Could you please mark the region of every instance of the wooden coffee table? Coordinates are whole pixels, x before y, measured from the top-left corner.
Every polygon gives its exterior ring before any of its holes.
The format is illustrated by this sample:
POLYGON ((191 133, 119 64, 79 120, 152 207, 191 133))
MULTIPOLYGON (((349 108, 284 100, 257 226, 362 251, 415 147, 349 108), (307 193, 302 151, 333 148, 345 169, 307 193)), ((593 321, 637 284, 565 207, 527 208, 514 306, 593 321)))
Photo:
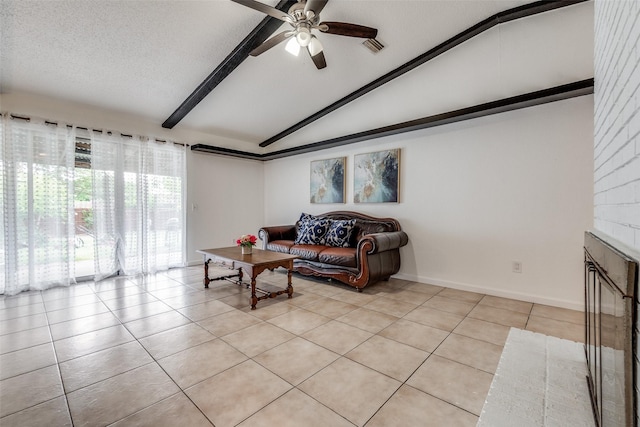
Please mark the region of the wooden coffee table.
POLYGON ((257 302, 264 299, 273 298, 286 292, 289 299, 292 298, 293 290, 291 282, 293 267, 293 261, 297 256, 253 248, 252 254, 246 255, 242 255, 240 246, 223 248, 198 250, 197 252, 203 254, 204 258, 204 287, 208 288, 211 281, 216 280, 220 280, 237 277, 237 283, 241 285, 244 271, 251 277, 251 309, 255 311, 257 302), (282 267, 288 270, 287 279, 288 281, 286 289, 282 289, 275 292, 270 292, 256 287, 256 277, 265 270, 272 270, 279 267, 282 267), (237 271, 236 273, 212 279, 209 278, 208 265, 211 260, 237 271), (262 293, 261 297, 257 297, 256 292, 262 293))

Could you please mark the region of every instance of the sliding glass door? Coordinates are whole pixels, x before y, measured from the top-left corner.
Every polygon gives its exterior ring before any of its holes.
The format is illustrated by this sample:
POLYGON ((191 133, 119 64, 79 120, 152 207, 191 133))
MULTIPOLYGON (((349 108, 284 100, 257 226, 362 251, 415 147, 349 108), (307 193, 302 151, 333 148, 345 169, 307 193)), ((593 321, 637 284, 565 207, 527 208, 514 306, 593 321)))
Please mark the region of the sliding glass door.
POLYGON ((96 278, 106 277, 119 271, 125 274, 151 273, 184 264, 184 233, 185 158, 184 147, 170 144, 119 138, 100 134, 92 139, 93 205, 94 228, 96 240, 96 278))
POLYGON ((0 171, 2 175, 0 207, 2 211, 0 261, 0 294, 13 294, 23 291, 73 283, 79 278, 102 278, 117 274, 152 273, 185 264, 185 221, 186 155, 184 146, 136 137, 97 132, 30 119, 17 119, 5 114, 0 123, 0 171))

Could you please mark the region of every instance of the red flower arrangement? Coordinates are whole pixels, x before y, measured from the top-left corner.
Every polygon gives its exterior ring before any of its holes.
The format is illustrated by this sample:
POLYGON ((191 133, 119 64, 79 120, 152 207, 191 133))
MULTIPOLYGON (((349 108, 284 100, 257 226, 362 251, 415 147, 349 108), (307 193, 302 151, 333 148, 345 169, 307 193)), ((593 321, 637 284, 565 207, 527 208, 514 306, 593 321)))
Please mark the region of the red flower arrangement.
POLYGON ((251 247, 255 246, 257 244, 257 240, 256 236, 252 235, 243 235, 238 239, 236 241, 237 246, 251 247))

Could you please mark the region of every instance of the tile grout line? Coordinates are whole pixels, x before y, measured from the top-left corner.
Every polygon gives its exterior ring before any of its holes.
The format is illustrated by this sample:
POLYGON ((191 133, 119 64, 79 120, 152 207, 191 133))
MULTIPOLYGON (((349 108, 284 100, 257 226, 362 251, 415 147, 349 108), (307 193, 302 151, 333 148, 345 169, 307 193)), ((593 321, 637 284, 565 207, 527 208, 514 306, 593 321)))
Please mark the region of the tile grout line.
MULTIPOLYGON (((426 394, 433 397, 446 403, 454 406, 462 410, 471 413, 465 409, 458 406, 450 402, 448 402, 438 397, 426 392, 411 386, 407 382, 430 358, 435 352, 442 344, 448 338, 453 334, 453 330, 468 316, 465 315, 462 320, 459 321, 454 328, 450 331, 445 331, 449 334, 434 348, 432 352, 430 352, 423 362, 417 367, 412 372, 400 385, 389 397, 383 404, 379 406, 369 419, 364 423, 364 426, 372 420, 375 416, 394 395, 404 386, 410 387, 418 391, 426 394)), ((424 303, 423 303, 412 310, 399 319, 405 319, 406 315, 412 312, 418 308, 424 306, 424 303)), ((437 292, 439 293, 433 295, 425 301, 425 303, 438 294, 442 291, 437 292)), ((474 304, 474 309, 478 305, 479 301, 474 304)), ((387 374, 381 373, 383 372, 375 371, 381 374, 385 375, 387 374)), ((373 369, 366 366, 361 364, 361 365, 371 369, 373 369)), ((354 361, 358 364, 360 362, 354 361)), ((373 335, 376 336, 377 334, 373 335)), ((474 415, 476 414, 471 414, 474 415)))
MULTIPOLYGON (((126 343, 123 343, 93 352, 86 355, 76 357, 68 360, 72 360, 102 351, 107 350, 126 344, 130 342, 137 342, 144 351, 148 354, 152 361, 136 367, 127 370, 103 379, 95 383, 88 384, 78 389, 73 391, 74 392, 78 391, 90 386, 98 383, 105 380, 113 378, 119 375, 127 373, 139 368, 155 363, 167 376, 176 386, 180 391, 157 402, 155 402, 131 414, 129 414, 122 418, 123 419, 142 411, 162 401, 181 393, 191 401, 189 397, 184 391, 162 367, 154 357, 148 351, 142 344, 136 336, 129 330, 125 324, 114 312, 110 307, 106 305, 103 299, 98 295, 99 293, 93 288, 89 286, 93 293, 107 309, 109 313, 111 313, 121 326, 132 336, 133 340, 126 343)), ((56 363, 60 377, 61 382, 63 387, 63 391, 65 399, 67 405, 67 409, 73 424, 73 416, 72 416, 67 396, 70 393, 67 393, 64 387, 64 381, 61 374, 60 368, 60 364, 58 360, 52 335, 51 337, 52 341, 51 342, 54 347, 54 354, 56 359, 56 363)), ((203 414, 207 420, 210 420, 206 416, 200 409, 193 401, 195 407, 203 414)), ((131 278, 123 276, 119 277, 125 281, 131 280, 131 278)), ((97 329, 96 331, 106 329, 113 326, 102 328, 97 329)), ((141 293, 148 293, 153 296, 152 294, 145 290, 141 293)), ((173 311, 180 313, 172 307, 169 306, 173 311)), ((139 285, 134 282, 135 287, 139 287, 139 285)), ((120 420, 115 420, 110 424, 120 421, 120 420)), ((177 282, 183 284, 170 277, 169 278, 177 282)), ((196 323, 190 319, 188 320, 192 323, 196 323)), ((118 278, 114 278, 115 280, 120 279, 118 278)), ((48 322, 49 329, 50 331, 50 326, 48 322)), ((153 316, 146 316, 151 318, 153 316)), ((138 305, 144 305, 143 303, 138 305)), ((95 332, 94 330, 89 332, 95 332)), ((84 316, 87 317, 92 317, 90 316, 84 316)), ((94 284, 97 282, 93 282, 94 284)))
MULTIPOLYGON (((148 363, 110 377, 113 378, 124 373, 130 372, 143 366, 146 366, 154 362, 162 371, 176 386, 180 391, 169 396, 165 398, 144 407, 118 420, 115 420, 109 424, 115 423, 147 409, 161 402, 179 394, 183 394, 205 418, 208 421, 213 425, 213 423, 200 408, 196 405, 188 395, 176 382, 162 366, 158 361, 147 349, 133 333, 129 329, 115 313, 107 306, 112 315, 117 319, 120 324, 134 339, 143 350, 148 354, 152 361, 148 363)), ((183 315, 175 309, 167 304, 172 310, 188 319, 192 324, 198 324, 187 317, 183 315)), ((168 277, 175 281, 184 285, 183 283, 176 280, 171 277, 168 277)), ((98 296, 96 291, 96 295, 102 302, 104 305, 104 301, 98 296)), ((144 293, 148 293, 157 298, 152 294, 145 290, 144 289, 144 293)), ((166 304, 162 299, 158 298, 158 300, 166 304)), ((135 286, 139 286, 136 282, 135 286)), ((139 320, 139 319, 135 319, 131 321, 139 320)), ((176 328, 171 328, 168 330, 175 329, 176 328)), ((146 316, 151 318, 153 316, 146 316)), ((140 319, 146 318, 144 317, 140 319)), ((216 336, 212 334, 214 337, 216 336)))
MULTIPOLYGON (((249 360, 250 360, 257 364, 272 374, 291 385, 291 388, 265 405, 238 422, 236 425, 240 424, 253 416, 280 398, 293 390, 296 390, 304 394, 329 410, 351 423, 350 421, 343 416, 308 394, 298 388, 298 385, 292 384, 284 378, 259 362, 255 358, 264 353, 280 346, 284 345, 297 338, 302 339, 316 345, 318 345, 297 334, 295 334, 279 326, 269 322, 268 320, 257 318, 261 323, 268 324, 279 329, 292 334, 293 338, 279 344, 275 347, 264 351, 252 357, 250 357, 223 339, 223 337, 216 337, 229 345, 247 357, 247 359, 212 376, 202 380, 190 386, 191 387, 201 383, 234 367, 249 360)), ((305 306, 294 306, 296 310, 292 311, 302 310, 321 315, 320 314, 303 308, 305 306)), ((227 334, 228 335, 250 328, 257 325, 251 325, 234 332, 227 334)), ((301 384, 322 370, 322 368, 299 383, 301 384)), ((246 314, 252 314, 250 313, 245 313, 240 309, 233 307, 234 309, 246 314)), ((320 325, 305 332, 305 333, 315 329, 323 325, 320 325)), ((331 350, 319 345, 321 347, 336 354, 335 352, 331 350)), ((338 358, 335 360, 339 360, 342 356, 338 354, 338 358)), ((272 319, 280 316, 278 314, 270 319, 272 319)), ((284 315, 291 312, 280 314, 284 315)))
MULTIPOLYGON (((60 383, 62 394, 61 396, 57 396, 47 401, 53 400, 59 397, 63 397, 65 403, 66 411, 73 426, 73 418, 71 414, 70 408, 66 392, 65 393, 64 381, 61 373, 60 364, 56 350, 54 341, 48 316, 48 311, 43 298, 43 304, 45 308, 45 312, 44 312, 47 323, 47 327, 54 358, 56 369, 60 383)), ((46 402, 41 402, 28 408, 24 408, 16 412, 17 413, 41 404, 46 402)), ((40 291, 40 295, 42 295, 42 291, 40 291)))
MULTIPOLYGON (((211 421, 189 397, 184 391, 166 371, 162 367, 158 362, 158 360, 152 355, 149 352, 142 344, 139 339, 135 336, 127 326, 114 312, 110 307, 106 305, 104 300, 99 296, 99 292, 94 288, 88 286, 92 293, 86 295, 95 295, 99 300, 103 304, 104 304, 110 314, 114 316, 117 320, 119 326, 123 326, 126 331, 133 337, 133 340, 128 342, 132 342, 134 341, 138 343, 150 357, 152 361, 147 364, 145 364, 110 377, 108 378, 112 378, 123 373, 129 372, 142 366, 145 366, 151 363, 156 363, 160 368, 171 380, 177 387, 180 391, 159 401, 145 407, 137 411, 132 414, 127 415, 125 418, 142 411, 156 404, 172 397, 182 392, 189 400, 189 401, 193 403, 207 420, 211 422, 211 421)), ((445 338, 433 349, 425 359, 409 376, 405 381, 401 382, 400 386, 394 391, 384 403, 377 408, 372 417, 367 420, 365 424, 369 422, 382 408, 398 391, 402 386, 407 385, 407 387, 412 387, 406 384, 406 383, 411 376, 430 358, 432 354, 434 354, 441 345, 453 334, 455 330, 464 320, 468 318, 469 313, 474 310, 478 305, 485 305, 479 303, 483 300, 481 299, 474 304, 472 309, 464 315, 460 321, 458 321, 456 325, 449 331, 444 331, 448 333, 445 338)), ((55 343, 53 339, 51 327, 52 325, 49 320, 49 311, 46 306, 46 304, 44 300, 41 301, 45 309, 44 313, 45 317, 49 335, 50 342, 53 348, 55 361, 57 367, 58 375, 62 384, 63 392, 67 408, 67 411, 71 419, 72 419, 70 411, 69 403, 67 398, 67 394, 64 388, 64 381, 62 377, 60 368, 60 364, 56 350, 55 343)), ((142 288, 139 284, 134 282, 134 285, 142 290, 141 294, 148 294, 152 296, 167 305, 171 309, 165 313, 173 312, 177 313, 182 316, 189 320, 189 324, 195 324, 201 327, 199 323, 186 316, 179 311, 175 308, 165 303, 163 298, 159 298, 154 296, 152 292, 142 288)), ((403 315, 402 317, 398 317, 392 324, 401 319, 405 319, 406 316, 418 308, 423 307, 426 302, 430 300, 435 296, 440 294, 444 290, 448 288, 444 288, 439 291, 435 294, 430 295, 428 299, 424 302, 403 315)), ((343 416, 334 411, 330 408, 318 401, 314 398, 305 393, 301 390, 296 385, 292 385, 291 389, 276 398, 272 401, 268 403, 265 407, 269 405, 274 401, 285 395, 285 394, 294 389, 296 389, 301 392, 310 397, 315 401, 319 403, 333 412, 339 415, 343 418, 343 416)), ((305 307, 313 303, 307 303, 306 305, 300 306, 294 306, 298 309, 308 311, 316 314, 321 315, 330 319, 329 322, 334 321, 334 320, 350 326, 349 324, 345 322, 329 316, 325 316, 322 314, 306 308, 305 307)), ((339 357, 336 360, 336 361, 342 358, 352 361, 370 369, 374 370, 374 371, 386 376, 395 380, 395 378, 390 377, 386 374, 382 373, 359 362, 348 358, 346 355, 338 354, 339 357)), ((353 349, 349 350, 351 351, 368 341, 375 336, 380 336, 379 333, 389 327, 390 324, 376 333, 372 333, 371 337, 359 344, 353 349)), ((430 394, 418 389, 416 389, 431 396, 448 404, 455 406, 460 409, 471 414, 472 413, 458 406, 430 394)), ((171 280, 176 282, 182 286, 188 286, 196 291, 198 290, 189 285, 185 285, 184 283, 179 280, 169 276, 165 274, 165 278, 166 277, 171 280)), ((259 318, 255 316, 261 323, 271 324, 270 325, 286 331, 286 329, 281 328, 278 326, 271 323, 264 319, 259 318)), ((340 301, 340 300, 321 294, 316 294, 310 289, 308 292, 322 298, 326 298, 333 299, 336 301, 340 301)), ((309 340, 298 334, 294 333, 294 337, 282 343, 277 346, 282 345, 298 337, 307 341, 309 340)), ((525 324, 525 329, 528 324, 531 317, 534 305, 533 302, 531 308, 527 316, 527 321, 525 324)), ((235 350, 239 351, 247 357, 247 360, 251 360, 255 363, 259 364, 261 366, 258 362, 253 359, 259 355, 251 357, 241 352, 241 351, 237 349, 235 350)), ((365 306, 355 306, 357 307, 348 312, 341 315, 343 316, 364 307, 365 306)), ((149 316, 143 317, 139 319, 134 319, 130 321, 138 320, 150 317, 156 316, 164 313, 156 313, 158 314, 153 314, 149 316)), ((434 307, 426 307, 426 308, 438 311, 441 311, 445 313, 451 313, 434 307)), ((224 342, 230 345, 234 348, 231 344, 227 343, 222 337, 219 337, 214 334, 213 333, 214 339, 219 339, 224 342)), ((402 344, 407 345, 413 348, 417 348, 408 344, 400 342, 390 338, 382 337, 388 339, 389 339, 402 344)), ((381 294, 380 296, 376 296, 376 298, 370 302, 378 300, 386 296, 381 294)), ((234 309, 245 314, 252 314, 250 313, 245 313, 241 310, 233 306, 229 306, 234 309)), ((105 349, 99 350, 97 351, 101 351, 116 347, 124 344, 117 344, 119 345, 109 347, 105 349)), ((399 299, 395 299, 390 297, 386 297, 392 300, 400 302, 406 302, 399 299)), ((460 301, 453 298, 450 298, 446 296, 441 296, 442 298, 446 298, 455 301, 460 301)), ((318 328, 323 325, 319 325, 305 332, 305 333, 318 328)), ((263 409, 262 407, 255 412, 247 417, 248 418, 252 416, 256 413, 263 409)), ((388 314, 371 308, 368 309, 375 311, 379 313, 388 314)), ((278 375, 264 366, 262 367, 266 369, 275 375, 278 375)), ((366 332, 370 333, 372 332, 356 327, 358 326, 353 326, 366 332)), ((488 304, 487 307, 492 308, 502 308, 500 307, 494 307, 488 304)), ((60 299, 69 298, 69 296, 65 296, 67 297, 57 298, 53 300, 60 299)), ((303 382, 307 380, 317 373, 316 372, 308 378, 301 382, 303 382)), ((41 404, 45 402, 42 402, 35 405, 28 407, 30 408, 41 404)), ((96 329, 99 330, 106 329, 108 327, 96 329)), ((65 338, 70 338, 78 335, 73 335, 65 338)), ((247 328, 242 328, 241 330, 247 329, 252 326, 248 326, 247 328)), ((202 303, 201 301, 200 303, 192 304, 190 305, 197 305, 202 303)), ((329 351, 335 353, 332 349, 327 349, 329 351)), ((24 408, 17 412, 19 412, 29 408, 24 408)), ((74 306, 64 308, 64 310, 68 309, 74 306)), ((128 278, 122 278, 125 280, 131 280, 128 278)), ((325 349, 327 348, 321 345, 319 346, 325 349)), ((91 316, 84 316, 79 319, 85 317, 93 317, 91 316)), ((489 321, 484 320, 486 322, 493 323, 489 321)), ((167 330, 175 329, 176 328, 171 328, 167 330)), ((232 367, 225 369, 225 371, 231 368, 232 367)), ((40 295, 42 295, 42 291, 40 291, 40 295)), ((218 298, 213 299, 218 301, 218 298)), ((477 368, 471 366, 472 368, 477 369, 477 368)), ((506 309, 506 310, 513 311, 513 310, 506 309)), ((78 319, 71 319, 70 321, 78 319)), ((463 364, 463 365, 470 366, 470 365, 463 364)), ((197 274, 192 275, 195 277, 197 274)), ((483 295, 483 299, 484 297, 487 295, 483 295)), ((215 317, 216 315, 209 317, 215 317)), ((12 320, 11 318, 6 320, 12 320)), ((482 320, 484 319, 476 319, 478 320, 482 320)), ((63 323, 62 321, 57 323, 63 323)), ((419 321, 418 324, 422 324, 419 321)), ((95 332, 94 330, 89 332, 95 332)), ((308 341, 312 343, 314 341, 308 341)), ((96 352, 92 352, 91 355, 96 352)), ((13 414, 7 414, 8 416, 13 414)), ((27 305, 32 305, 30 304, 24 304, 27 305)), ((21 317, 26 317, 24 316, 18 316, 21 317)), ((105 301, 110 301, 110 299, 105 301)), ((464 300, 460 302, 465 302, 464 300)), ((56 309, 52 311, 57 311, 56 309)), ((195 347, 193 346, 188 348, 195 347)), ((89 385, 82 387, 83 388, 89 385)), ((313 344, 319 345, 315 343, 313 344)), ((261 354, 265 352, 259 353, 261 354)), ((237 364, 233 366, 237 366, 237 364)), ((113 421, 115 422, 119 420, 113 421)), ((485 340, 479 340, 484 341, 485 340)), ((114 298, 117 299, 119 298, 114 298)), ((144 304, 139 304, 142 305, 144 304)), ((20 306, 15 306, 18 307, 20 306)), ((457 313, 452 313, 455 314, 457 313)), ((25 315, 28 316, 30 315, 25 315)), ((429 325, 424 325, 427 326, 429 325)), ((207 328, 202 328, 205 329, 207 328)), ((437 329, 439 328, 434 328, 437 329)), ((237 332, 239 331, 234 331, 237 332)), ((472 337, 467 337, 470 338, 472 337)), ((183 351, 185 350, 180 350, 183 351)), ((267 351, 269 350, 264 350, 267 351)), ((87 355, 82 355, 85 356, 87 355)), ((78 356, 81 357, 83 356, 78 356)), ((72 360, 74 359, 69 359, 72 360)), ((245 362, 240 362, 243 363, 245 362)), ((459 363, 461 362, 456 362, 459 363)), ((220 373, 220 372, 215 375, 220 373)), ((196 383, 197 384, 200 382, 196 383)), ((194 385, 194 384, 189 387, 194 385)), ((49 399, 52 400, 54 399, 49 399)))

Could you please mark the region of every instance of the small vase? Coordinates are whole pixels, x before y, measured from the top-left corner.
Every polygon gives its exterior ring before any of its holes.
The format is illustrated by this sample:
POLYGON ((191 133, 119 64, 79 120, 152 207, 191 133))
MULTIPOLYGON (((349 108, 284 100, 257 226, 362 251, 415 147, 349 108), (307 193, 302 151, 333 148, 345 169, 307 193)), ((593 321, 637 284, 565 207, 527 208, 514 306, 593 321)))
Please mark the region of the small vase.
POLYGON ((241 252, 243 255, 247 255, 252 254, 252 246, 241 246, 241 252))

